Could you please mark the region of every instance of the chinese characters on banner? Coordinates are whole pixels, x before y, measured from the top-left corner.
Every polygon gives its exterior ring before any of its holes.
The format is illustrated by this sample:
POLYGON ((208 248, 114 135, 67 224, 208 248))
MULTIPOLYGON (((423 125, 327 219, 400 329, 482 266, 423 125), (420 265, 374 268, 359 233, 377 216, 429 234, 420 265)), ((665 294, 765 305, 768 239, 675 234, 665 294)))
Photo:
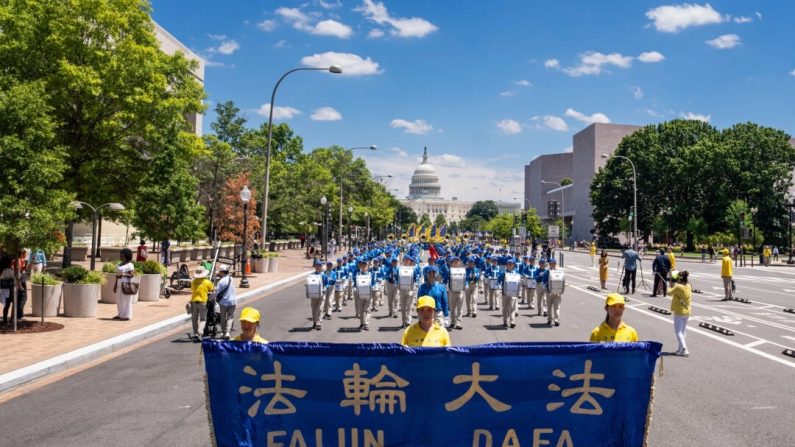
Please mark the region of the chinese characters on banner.
POLYGON ((207 373, 211 418, 217 446, 252 446, 361 447, 399 445, 424 446, 594 446, 644 446, 653 374, 662 345, 652 342, 617 344, 563 343, 511 343, 450 348, 410 348, 389 344, 249 343, 204 341, 203 348, 207 373))

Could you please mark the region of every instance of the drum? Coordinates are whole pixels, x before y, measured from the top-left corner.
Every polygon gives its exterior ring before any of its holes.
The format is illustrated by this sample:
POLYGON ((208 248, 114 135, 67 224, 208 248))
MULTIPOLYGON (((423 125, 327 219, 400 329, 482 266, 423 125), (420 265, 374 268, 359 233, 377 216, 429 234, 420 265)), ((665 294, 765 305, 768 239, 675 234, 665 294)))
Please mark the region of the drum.
POLYGON ((398 283, 398 288, 401 290, 412 290, 414 283, 414 272, 415 268, 412 266, 399 266, 398 283))
POLYGON ((506 296, 516 297, 519 296, 519 288, 521 281, 521 276, 517 273, 506 273, 503 285, 503 294, 506 296))
POLYGON ((321 298, 322 296, 323 279, 322 275, 309 275, 306 279, 306 298, 310 299, 314 299, 321 298))
POLYGON ((371 279, 369 275, 358 275, 355 282, 356 288, 360 299, 370 299, 372 291, 371 283, 371 279))
POLYGON ((450 292, 460 292, 464 290, 465 276, 466 272, 465 268, 450 268, 450 292))

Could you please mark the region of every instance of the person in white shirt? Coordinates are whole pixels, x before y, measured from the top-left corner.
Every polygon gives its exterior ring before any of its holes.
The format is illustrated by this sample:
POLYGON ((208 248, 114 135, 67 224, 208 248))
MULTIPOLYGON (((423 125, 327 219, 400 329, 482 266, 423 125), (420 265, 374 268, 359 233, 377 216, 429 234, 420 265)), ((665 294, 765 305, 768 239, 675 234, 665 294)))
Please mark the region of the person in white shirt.
POLYGON ((226 340, 230 340, 230 334, 234 319, 237 302, 236 290, 231 277, 229 275, 229 265, 221 265, 218 271, 219 279, 216 288, 216 299, 220 307, 220 317, 222 337, 226 340))

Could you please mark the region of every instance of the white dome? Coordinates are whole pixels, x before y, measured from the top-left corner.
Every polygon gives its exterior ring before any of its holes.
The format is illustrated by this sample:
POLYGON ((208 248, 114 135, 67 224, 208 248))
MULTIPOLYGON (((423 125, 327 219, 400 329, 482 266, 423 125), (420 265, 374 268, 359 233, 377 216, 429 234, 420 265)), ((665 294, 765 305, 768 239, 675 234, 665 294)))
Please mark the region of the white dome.
POLYGON ((427 147, 424 152, 422 163, 416 168, 412 177, 409 187, 409 199, 440 198, 441 186, 437 173, 433 166, 427 163, 427 147))

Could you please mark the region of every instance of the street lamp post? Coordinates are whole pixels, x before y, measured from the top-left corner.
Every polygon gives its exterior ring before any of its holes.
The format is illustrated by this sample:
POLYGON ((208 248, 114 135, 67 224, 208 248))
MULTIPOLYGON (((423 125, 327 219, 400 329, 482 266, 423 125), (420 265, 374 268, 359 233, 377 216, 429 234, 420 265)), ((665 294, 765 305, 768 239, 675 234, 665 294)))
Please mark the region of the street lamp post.
POLYGON ((99 212, 102 208, 106 207, 111 210, 116 211, 124 210, 125 208, 122 204, 113 202, 103 204, 97 207, 95 207, 85 202, 76 200, 70 203, 70 206, 75 209, 82 209, 84 205, 88 207, 93 211, 92 228, 91 253, 90 269, 94 271, 96 255, 95 248, 97 244, 97 235, 96 230, 99 212))
POLYGON ((633 173, 633 203, 634 207, 633 220, 633 224, 634 228, 633 233, 633 248, 637 248, 638 231, 637 220, 637 216, 639 212, 637 205, 637 173, 636 168, 634 164, 631 159, 625 156, 617 155, 614 154, 610 155, 606 154, 602 154, 601 157, 607 159, 613 157, 623 159, 629 162, 631 166, 633 173))
POLYGON ((788 203, 787 201, 788 215, 789 228, 788 235, 788 250, 789 254, 787 264, 795 264, 795 260, 793 260, 792 237, 792 229, 793 221, 792 219, 793 213, 792 209, 795 208, 795 198, 792 198, 788 203))
MULTIPOLYGON (((340 164, 340 191, 339 218, 338 237, 341 242, 342 239, 343 217, 343 182, 342 161, 341 157, 340 164)), ((378 149, 376 145, 371 145, 367 147, 355 147, 349 148, 344 150, 344 152, 351 152, 351 153, 355 150, 370 150, 374 151, 378 149)))
POLYGON ((348 249, 350 250, 352 245, 351 232, 351 221, 353 209, 350 205, 348 208, 348 249))
POLYGON ((241 265, 242 277, 239 286, 241 288, 249 288, 249 281, 246 275, 247 259, 247 217, 248 207, 251 197, 251 192, 246 184, 240 192, 240 198, 243 205, 243 237, 241 259, 241 265))
POLYGON ((328 258, 328 243, 327 239, 328 235, 327 229, 328 223, 328 201, 325 195, 321 197, 320 203, 323 207, 322 232, 321 236, 322 252, 321 252, 325 262, 328 258))
POLYGON ((365 210, 366 224, 366 244, 369 244, 370 240, 370 221, 369 212, 365 210))
POLYGON ((265 243, 267 236, 268 214, 269 194, 270 165, 272 141, 272 125, 275 97, 278 87, 285 77, 294 72, 299 71, 327 71, 331 73, 338 74, 342 73, 342 69, 339 66, 334 65, 324 68, 302 67, 289 70, 280 77, 273 89, 269 108, 268 135, 266 158, 266 170, 264 190, 264 198, 262 214, 262 233, 261 237, 262 246, 265 247, 265 243))
POLYGON ((561 196, 561 213, 562 221, 561 236, 562 246, 565 246, 565 213, 564 196, 564 192, 561 184, 557 182, 541 180, 541 184, 551 184, 556 185, 560 188, 561 196))

